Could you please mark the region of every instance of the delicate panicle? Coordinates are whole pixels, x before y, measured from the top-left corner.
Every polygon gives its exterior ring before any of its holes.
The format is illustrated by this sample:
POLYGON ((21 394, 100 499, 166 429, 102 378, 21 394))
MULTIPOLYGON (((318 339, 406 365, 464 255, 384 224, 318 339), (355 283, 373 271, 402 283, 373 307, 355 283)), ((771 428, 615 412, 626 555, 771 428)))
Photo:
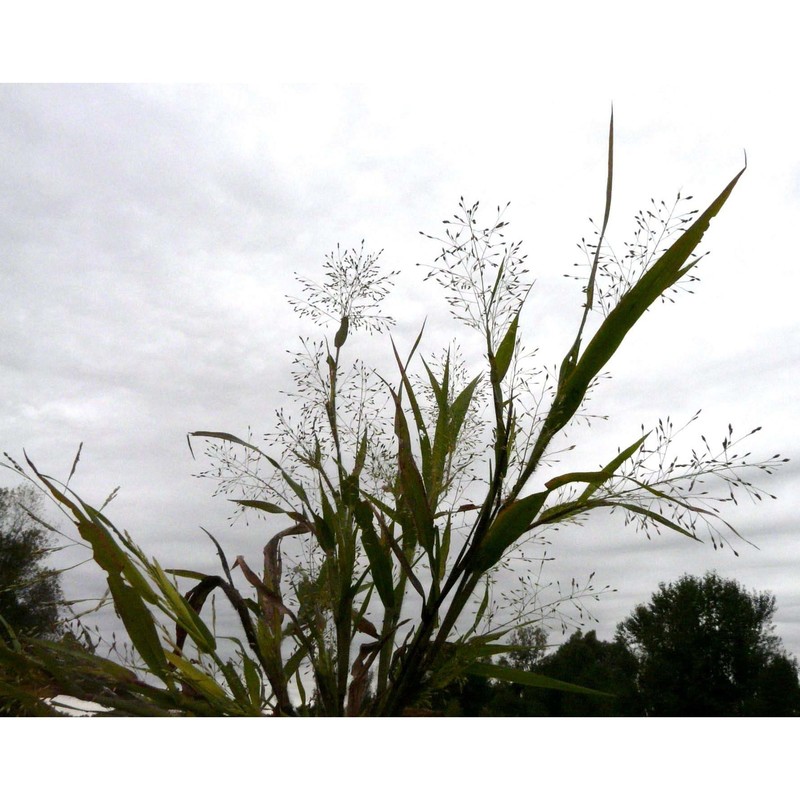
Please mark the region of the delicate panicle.
MULTIPOLYGON (((433 278, 445 289, 447 302, 454 317, 483 333, 487 326, 495 338, 503 335, 520 309, 532 287, 532 282, 524 265, 527 256, 521 252, 521 242, 506 242, 503 230, 509 223, 502 218, 509 205, 502 209, 498 206, 496 219, 489 227, 482 227, 478 221, 478 202, 468 206, 462 197, 459 203, 459 213, 451 220, 445 220, 445 234, 440 237, 422 234, 441 245, 441 251, 430 268, 425 280, 433 278)), ((499 339, 492 344, 499 345, 499 339)))
POLYGON ((305 298, 288 297, 288 301, 301 317, 307 317, 316 324, 334 323, 339 327, 346 318, 352 330, 364 329, 372 333, 382 333, 394 325, 394 318, 381 313, 381 304, 393 287, 393 278, 400 273, 396 270, 385 272, 379 263, 382 251, 375 253, 365 253, 363 240, 359 249, 346 249, 342 251, 339 246, 327 256, 324 265, 325 279, 321 284, 296 274, 305 298))
MULTIPOLYGON (((588 220, 595 228, 593 242, 582 238, 578 246, 584 258, 584 263, 574 263, 575 268, 589 268, 597 256, 598 266, 595 278, 595 303, 592 307, 606 317, 627 291, 634 286, 677 237, 684 233, 698 214, 698 209, 691 208, 689 202, 693 199, 691 195, 683 196, 678 192, 674 201, 669 205, 664 201, 650 200, 650 206, 637 212, 634 217, 635 230, 631 240, 623 242, 622 250, 617 250, 604 236, 598 255, 597 244, 600 234, 593 219, 588 220)), ((673 286, 661 299, 674 302, 672 295, 680 291, 693 292, 687 285, 699 280, 696 271, 691 271, 673 286)), ((585 281, 587 277, 576 275, 566 275, 576 280, 585 281)), ((694 265, 700 262, 702 255, 695 258, 694 265)))

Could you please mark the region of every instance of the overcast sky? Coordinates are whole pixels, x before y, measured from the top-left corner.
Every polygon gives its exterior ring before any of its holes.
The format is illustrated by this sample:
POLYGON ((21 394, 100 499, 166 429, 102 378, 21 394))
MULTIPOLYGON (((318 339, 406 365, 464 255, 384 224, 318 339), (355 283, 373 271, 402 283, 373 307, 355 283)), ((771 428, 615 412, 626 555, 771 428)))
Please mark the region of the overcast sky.
MULTIPOLYGON (((685 436, 689 448, 704 434, 719 442, 730 422, 739 433, 764 426, 752 442, 754 459, 780 452, 794 461, 762 485, 779 500, 733 508, 728 518, 753 544, 720 551, 667 533, 653 540, 607 520, 559 532, 552 540, 549 580, 586 579, 618 589, 592 605, 600 635, 610 639, 616 624, 663 581, 711 569, 778 596, 778 631, 790 651, 800 655, 800 544, 794 500, 799 492, 797 262, 795 241, 800 209, 800 134, 786 33, 769 30, 773 46, 757 60, 739 45, 730 68, 720 69, 730 46, 767 36, 766 20, 721 20, 701 15, 703 31, 685 54, 669 46, 671 22, 655 46, 621 33, 596 45, 591 28, 569 32, 567 16, 549 21, 569 46, 559 51, 538 28, 527 51, 518 31, 484 53, 494 66, 481 76, 478 54, 431 71, 394 69, 390 81, 360 80, 354 66, 333 84, 318 61, 319 81, 241 86, 133 85, 5 85, 0 88, 0 327, 0 445, 18 460, 24 449, 42 471, 66 480, 78 443, 85 443, 73 487, 96 504, 121 485, 108 515, 165 565, 215 569, 215 556, 199 525, 218 535, 229 555, 256 559, 270 528, 260 523, 229 528, 227 502, 211 496, 214 484, 192 477, 200 468, 185 444, 188 430, 267 433, 289 384, 287 350, 309 327, 286 304, 294 270, 314 278, 335 245, 383 249, 383 264, 401 270, 392 310, 399 321, 394 337, 407 350, 427 315, 423 352, 433 352, 466 330, 448 321, 440 295, 421 279, 437 250, 418 231, 437 233, 462 196, 491 207, 511 201, 509 237, 522 240, 536 283, 522 331, 548 365, 561 361, 580 311, 579 285, 563 277, 577 258, 576 243, 602 213, 608 116, 613 101, 616 121, 616 174, 610 240, 619 244, 633 231, 633 214, 652 198, 670 201, 679 189, 705 208, 748 158, 748 171, 706 237, 696 290, 650 312, 608 366, 613 377, 596 390, 591 412, 610 415, 570 464, 592 470, 667 414, 681 423, 702 407, 701 419, 685 436)), ((66 574, 69 595, 96 592, 100 585, 75 571, 66 574)), ((388 364, 389 340, 366 338, 353 345, 388 364)), ((0 485, 15 485, 15 475, 0 470, 0 485)))

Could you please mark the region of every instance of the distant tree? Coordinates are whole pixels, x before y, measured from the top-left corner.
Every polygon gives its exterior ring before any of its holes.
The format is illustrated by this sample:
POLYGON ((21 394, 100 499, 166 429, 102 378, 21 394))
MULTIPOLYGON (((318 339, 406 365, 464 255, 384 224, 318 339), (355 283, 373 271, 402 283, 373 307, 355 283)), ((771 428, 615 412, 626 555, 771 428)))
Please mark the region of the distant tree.
POLYGON ((577 685, 608 693, 607 697, 569 692, 551 692, 541 693, 541 700, 550 716, 633 716, 642 714, 641 704, 636 695, 635 682, 636 661, 620 642, 599 641, 595 631, 579 632, 575 633, 553 653, 542 661, 537 670, 542 674, 577 685))
POLYGON ((515 630, 510 639, 510 644, 514 649, 510 650, 507 655, 500 659, 500 664, 506 664, 516 669, 533 671, 545 655, 547 646, 547 634, 543 628, 533 625, 526 625, 515 630))
POLYGON ((636 660, 621 643, 598 641, 595 631, 574 633, 570 639, 550 654, 546 656, 547 636, 543 629, 532 624, 516 630, 509 641, 512 650, 496 662, 503 667, 508 667, 605 693, 601 695, 570 691, 563 691, 502 681, 491 681, 485 677, 473 675, 449 686, 434 699, 433 710, 448 716, 501 716, 505 717, 554 716, 623 716, 640 715, 643 710, 635 689, 636 660))
POLYGON ((796 662, 785 653, 772 623, 776 607, 775 597, 767 592, 748 592, 733 580, 726 580, 711 572, 700 578, 687 575, 669 585, 661 584, 648 605, 641 605, 618 627, 617 638, 635 658, 637 686, 646 714, 662 716, 702 716, 797 715, 800 711, 800 692, 796 662))
MULTIPOLYGON (((18 487, 14 489, 0 488, 0 640, 11 643, 12 632, 45 639, 55 639, 60 633, 60 612, 63 602, 58 573, 44 565, 50 546, 48 530, 30 515, 40 516, 41 503, 37 494, 30 487, 18 487)), ((0 696, 0 716, 19 716, 28 713, 29 709, 25 704, 0 696)), ((0 681, 5 681, 4 669, 0 664, 0 681)))
POLYGON ((798 681, 798 664, 795 658, 785 654, 774 655, 762 672, 754 695, 747 704, 746 713, 750 716, 800 716, 800 685, 798 681))
POLYGON ((40 499, 30 487, 18 487, 14 489, 0 488, 0 616, 6 624, 0 627, 0 634, 8 641, 7 625, 17 632, 48 638, 54 637, 58 633, 60 608, 63 600, 58 573, 44 565, 44 561, 48 555, 50 542, 48 530, 27 512, 40 516, 40 499))
MULTIPOLYGON (((494 716, 628 716, 642 714, 642 707, 636 695, 634 680, 636 661, 621 643, 598 641, 595 631, 574 633, 570 639, 549 655, 544 655, 544 648, 539 649, 537 658, 519 667, 545 677, 605 693, 601 695, 501 683, 495 683, 485 713, 494 716)), ((535 631, 538 644, 543 633, 540 629, 529 629, 529 638, 535 631)))

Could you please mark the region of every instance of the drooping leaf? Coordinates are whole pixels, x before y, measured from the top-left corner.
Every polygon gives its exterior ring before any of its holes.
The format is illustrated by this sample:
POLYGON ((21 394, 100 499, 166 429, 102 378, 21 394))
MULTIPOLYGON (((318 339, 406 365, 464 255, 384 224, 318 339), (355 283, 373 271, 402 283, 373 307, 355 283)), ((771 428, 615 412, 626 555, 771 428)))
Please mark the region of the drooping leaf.
POLYGON ((224 573, 228 582, 232 587, 233 581, 227 559, 223 550, 217 539, 207 530, 201 526, 201 530, 210 538, 216 549, 224 573))
POLYGON ((662 515, 647 508, 629 503, 624 503, 620 502, 615 504, 628 510, 635 514, 647 517, 670 529, 682 534, 698 542, 702 541, 695 533, 688 529, 684 528, 662 515))
POLYGON ((254 508, 272 514, 290 514, 286 510, 275 504, 267 501, 255 500, 246 500, 232 499, 228 501, 246 507, 254 508))
POLYGON ((306 525, 295 525, 272 536, 263 549, 264 561, 264 584, 279 597, 281 597, 282 563, 280 548, 282 540, 287 537, 299 535, 307 532, 306 525))
POLYGON ((156 560, 152 561, 152 576, 161 591, 169 611, 180 625, 189 633, 196 644, 201 650, 207 653, 213 653, 216 649, 216 640, 204 622, 190 605, 186 599, 171 582, 156 560))
POLYGON ((608 693, 558 680, 542 675, 489 663, 480 662, 472 665, 465 670, 469 674, 490 678, 538 688, 609 697, 613 696, 608 693))
POLYGON ((187 435, 199 438, 219 439, 243 446, 256 452, 263 453, 258 447, 235 436, 224 432, 212 431, 194 431, 187 435))
POLYGON ((238 556, 234 563, 234 568, 238 566, 242 571, 246 579, 257 591, 259 598, 266 608, 276 610, 281 613, 291 613, 284 604, 281 596, 267 586, 247 564, 242 556, 238 556))
POLYGON ((612 477, 613 473, 602 469, 602 471, 584 472, 575 472, 567 473, 549 480, 545 484, 546 488, 552 491, 564 485, 575 482, 592 483, 600 484, 612 477))
POLYGON ((74 502, 58 489, 48 477, 39 472, 31 461, 27 459, 31 468, 57 501, 68 508, 73 514, 76 526, 81 537, 91 545, 95 561, 106 573, 107 581, 115 607, 132 641, 147 665, 155 674, 163 676, 167 666, 153 618, 144 601, 156 603, 158 599, 150 585, 108 530, 109 523, 103 515, 82 501, 74 502))
POLYGON ((191 570, 177 569, 165 569, 164 572, 169 575, 174 575, 178 577, 182 577, 200 581, 210 576, 206 574, 191 570))

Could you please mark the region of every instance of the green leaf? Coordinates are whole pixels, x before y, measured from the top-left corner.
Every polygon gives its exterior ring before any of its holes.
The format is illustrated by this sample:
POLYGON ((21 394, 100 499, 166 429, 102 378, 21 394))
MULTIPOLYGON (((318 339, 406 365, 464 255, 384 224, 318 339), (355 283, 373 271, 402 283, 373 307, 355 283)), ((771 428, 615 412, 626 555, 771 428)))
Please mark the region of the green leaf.
POLYGON ((261 450, 258 447, 235 436, 224 432, 206 431, 198 431, 194 432, 191 432, 187 435, 202 438, 219 439, 243 446, 246 448, 257 452, 263 454, 261 450))
POLYGON ((406 518, 412 525, 416 539, 428 553, 433 545, 433 518, 423 480, 415 462, 411 448, 408 426, 398 396, 391 390, 396 405, 395 422, 395 431, 398 441, 398 462, 400 485, 406 518))
POLYGON ((368 440, 367 433, 365 432, 361 440, 356 456, 352 475, 357 480, 363 469, 366 459, 368 440))
POLYGON ((496 376, 497 383, 502 381, 506 374, 511 363, 512 358, 516 342, 519 314, 518 312, 500 344, 494 356, 496 376))
POLYGON ((368 492, 364 491, 363 494, 370 502, 373 506, 379 510, 389 519, 393 522, 399 524, 400 520, 400 516, 396 510, 368 492))
POLYGON ((488 570, 502 558, 504 552, 527 531, 549 495, 549 491, 542 491, 518 500, 514 502, 500 512, 487 532, 485 537, 478 547, 476 554, 475 568, 482 571, 488 570))
POLYGON ((330 553, 335 549, 336 539, 336 516, 320 480, 320 489, 319 493, 322 507, 322 518, 318 515, 314 514, 315 524, 315 531, 317 539, 320 545, 326 553, 330 553))
MULTIPOLYGON (((402 383, 410 403, 416 426, 422 461, 422 472, 428 480, 428 485, 431 486, 431 448, 429 436, 420 408, 407 373, 406 366, 403 365, 393 341, 392 342, 393 351, 401 374, 402 383)), ((422 332, 421 330, 412 350, 412 354, 418 345, 422 332)))
POLYGON ((198 572, 192 570, 176 569, 166 569, 163 571, 167 574, 191 579, 201 581, 209 577, 207 574, 198 572))
POLYGON ((649 509, 628 503, 615 503, 612 505, 617 505, 639 515, 645 516, 661 524, 698 542, 702 541, 690 530, 684 528, 675 523, 671 520, 649 509))
POLYGON ((561 427, 568 422, 580 405, 589 385, 614 354, 628 333, 648 308, 692 266, 684 267, 685 263, 700 242, 712 219, 722 208, 745 169, 743 168, 699 217, 668 249, 634 286, 623 295, 618 304, 608 315, 569 374, 565 376, 563 391, 559 390, 556 400, 557 406, 557 425, 561 427))
POLYGON ((258 713, 252 707, 250 697, 239 675, 231 662, 219 662, 218 666, 224 676, 229 689, 237 705, 243 710, 251 710, 251 713, 258 713))
POLYGON ((613 476, 613 472, 602 470, 603 471, 577 472, 567 473, 549 480, 545 484, 546 488, 551 491, 569 483, 576 482, 595 483, 599 485, 613 476))
POLYGON ((55 499, 72 511, 79 534, 92 546, 94 560, 106 572, 108 585, 115 607, 133 643, 149 668, 162 677, 168 668, 152 616, 144 601, 156 603, 158 598, 149 584, 107 529, 106 525, 113 528, 103 515, 79 500, 80 506, 56 488, 53 482, 39 472, 31 461, 27 459, 33 471, 49 490, 55 499))
POLYGON ((494 664, 477 662, 466 669, 468 674, 490 678, 538 688, 593 695, 611 697, 615 696, 608 693, 561 681, 538 674, 501 666, 494 664))
MULTIPOLYGON (((634 442, 634 443, 623 450, 602 469, 601 474, 610 473, 612 476, 620 466, 637 452, 649 435, 648 432, 634 442)), ((582 502, 590 498, 599 487, 603 481, 590 484, 578 499, 578 502, 582 502)))
POLYGON ((137 591, 123 581, 119 574, 109 574, 107 580, 115 608, 121 619, 134 647, 150 669, 157 675, 164 677, 167 667, 165 653, 158 636, 152 615, 137 591))
POLYGON ((451 413, 452 427, 450 432, 451 448, 455 447, 456 441, 459 435, 471 403, 474 392, 482 376, 478 376, 469 383, 455 399, 451 408, 451 413))
POLYGON ((229 501, 245 507, 251 507, 272 514, 291 514, 287 511, 275 504, 270 502, 257 500, 248 500, 230 499, 229 501))
POLYGON ((165 656, 181 675, 181 679, 188 683, 210 701, 216 703, 222 703, 223 707, 228 711, 233 704, 230 698, 222 687, 209 675, 198 668, 180 655, 168 651, 165 656))
POLYGON ((438 581, 444 581, 447 573, 447 563, 451 542, 451 517, 448 515, 437 556, 438 562, 438 581))
POLYGON ((637 451, 649 436, 649 432, 638 439, 632 444, 623 450, 613 459, 607 464, 604 470, 614 472, 637 451))
MULTIPOLYGON (((582 340, 583 332, 591 309, 593 304, 594 290, 605 233, 609 220, 612 195, 614 163, 613 153, 614 149, 614 120, 612 107, 609 126, 607 180, 605 206, 603 220, 598 241, 596 246, 591 270, 586 289, 586 301, 583 315, 576 338, 562 362, 558 375, 557 390, 559 396, 564 385, 575 369, 582 340)), ((571 414, 565 414, 560 418, 554 421, 556 430, 570 419, 571 414)))
POLYGON ((422 358, 423 365, 428 375, 430 385, 440 411, 447 406, 448 385, 449 371, 449 350, 448 350, 445 363, 443 380, 443 384, 440 385, 432 371, 422 358))
POLYGON ((152 574, 163 594, 165 600, 177 621, 190 635, 200 649, 207 653, 212 653, 216 651, 217 644, 216 639, 203 621, 190 605, 186 599, 171 582, 157 561, 153 560, 152 565, 152 574))
POLYGON ((247 654, 242 651, 240 654, 247 691, 249 696, 251 705, 255 708, 259 708, 262 703, 262 682, 257 668, 253 660, 247 654))
POLYGON ((614 119, 612 106, 609 127, 607 173, 607 183, 603 221, 594 257, 593 264, 587 288, 586 310, 592 309, 594 288, 600 257, 601 249, 609 219, 613 192, 614 155, 614 119))
POLYGON ((547 507, 535 522, 534 527, 552 524, 553 522, 565 520, 596 508, 608 507, 614 504, 604 500, 581 500, 559 504, 547 507))
POLYGON ((362 543, 370 565, 373 582, 385 608, 389 609, 394 607, 395 603, 392 564, 387 545, 383 546, 374 528, 372 509, 366 501, 359 501, 354 508, 354 515, 361 532, 362 543))

